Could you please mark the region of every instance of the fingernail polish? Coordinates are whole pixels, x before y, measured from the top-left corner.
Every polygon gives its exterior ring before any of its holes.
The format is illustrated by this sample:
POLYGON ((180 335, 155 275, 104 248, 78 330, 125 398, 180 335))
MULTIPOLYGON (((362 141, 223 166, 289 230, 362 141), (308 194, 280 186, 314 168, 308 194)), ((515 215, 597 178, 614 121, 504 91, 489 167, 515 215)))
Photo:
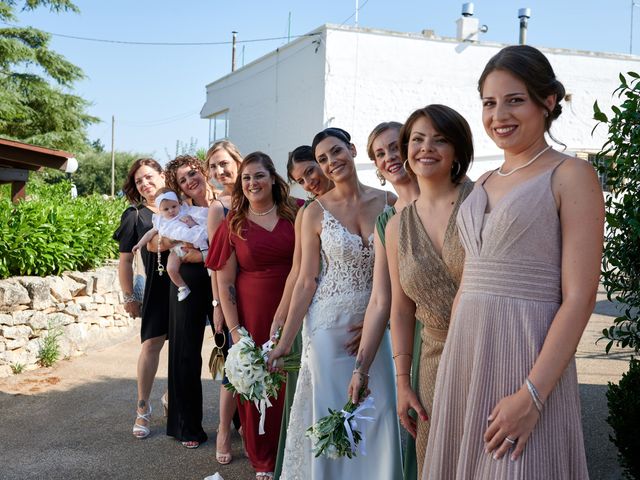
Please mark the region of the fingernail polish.
POLYGON ((497 454, 495 454, 492 456, 493 460, 498 460, 497 454))

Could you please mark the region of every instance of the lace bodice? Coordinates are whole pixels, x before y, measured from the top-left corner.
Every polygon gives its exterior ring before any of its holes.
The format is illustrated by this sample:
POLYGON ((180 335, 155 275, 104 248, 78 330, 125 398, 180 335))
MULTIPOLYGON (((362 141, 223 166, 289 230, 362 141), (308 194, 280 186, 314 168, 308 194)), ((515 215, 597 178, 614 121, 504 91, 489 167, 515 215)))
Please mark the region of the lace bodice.
POLYGON ((322 223, 321 240, 321 269, 317 289, 313 300, 324 299, 334 296, 350 295, 354 293, 369 292, 372 286, 374 257, 373 234, 369 237, 366 246, 363 242, 361 237, 348 231, 329 211, 324 210, 322 223))

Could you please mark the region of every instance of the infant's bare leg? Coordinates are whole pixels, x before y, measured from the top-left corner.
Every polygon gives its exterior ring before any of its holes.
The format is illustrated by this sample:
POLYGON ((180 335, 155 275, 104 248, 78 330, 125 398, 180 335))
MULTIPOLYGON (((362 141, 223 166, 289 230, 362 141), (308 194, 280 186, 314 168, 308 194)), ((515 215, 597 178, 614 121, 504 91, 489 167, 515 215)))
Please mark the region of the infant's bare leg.
POLYGON ((172 251, 169 255, 167 263, 167 271, 171 280, 178 288, 178 293, 177 295, 178 301, 183 301, 190 294, 190 290, 186 283, 180 274, 181 259, 176 253, 172 251))
POLYGON ((166 269, 172 282, 178 287, 182 287, 186 286, 186 284, 180 273, 181 259, 174 252, 170 252, 167 263, 167 267, 166 269))

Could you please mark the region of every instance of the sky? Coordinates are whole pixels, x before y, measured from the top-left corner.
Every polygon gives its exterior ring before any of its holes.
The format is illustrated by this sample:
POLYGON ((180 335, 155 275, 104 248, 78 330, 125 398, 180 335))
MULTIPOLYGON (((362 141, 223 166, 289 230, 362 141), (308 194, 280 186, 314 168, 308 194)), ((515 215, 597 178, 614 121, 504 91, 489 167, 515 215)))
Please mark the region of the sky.
MULTIPOLYGON (((190 146, 208 148, 208 120, 200 118, 199 113, 205 101, 205 86, 231 71, 231 45, 140 45, 114 42, 199 43, 230 42, 233 30, 238 31, 237 66, 250 62, 286 43, 286 37, 304 34, 326 23, 355 25, 356 0, 268 0, 254 1, 182 0, 178 2, 142 0, 76 0, 80 13, 51 13, 46 7, 30 12, 19 12, 17 24, 34 27, 52 33, 51 47, 83 70, 87 78, 74 84, 74 92, 92 103, 88 112, 102 120, 88 129, 90 140, 100 139, 107 149, 111 149, 111 117, 115 117, 115 150, 143 153, 165 162, 190 146), (110 42, 98 42, 64 37, 60 35, 106 40, 110 42)), ((521 7, 531 7, 527 43, 535 46, 622 53, 629 53, 633 10, 633 52, 640 55, 640 5, 632 8, 632 0, 517 0, 477 0, 475 4, 475 17, 488 27, 488 32, 481 35, 481 41, 510 44, 518 42, 519 21, 516 14, 521 7)), ((455 21, 460 16, 462 1, 440 0, 359 0, 358 24, 362 27, 417 33, 430 28, 439 36, 456 37, 455 21)))

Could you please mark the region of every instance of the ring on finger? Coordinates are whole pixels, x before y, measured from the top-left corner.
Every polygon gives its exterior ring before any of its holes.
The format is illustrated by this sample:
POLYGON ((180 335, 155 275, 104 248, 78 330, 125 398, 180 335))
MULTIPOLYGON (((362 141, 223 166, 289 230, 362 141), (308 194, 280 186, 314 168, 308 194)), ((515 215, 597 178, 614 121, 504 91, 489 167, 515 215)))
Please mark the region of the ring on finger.
POLYGON ((517 440, 518 439, 511 439, 511 438, 507 436, 506 438, 505 436, 505 441, 511 444, 511 445, 515 445, 515 444, 517 440))

